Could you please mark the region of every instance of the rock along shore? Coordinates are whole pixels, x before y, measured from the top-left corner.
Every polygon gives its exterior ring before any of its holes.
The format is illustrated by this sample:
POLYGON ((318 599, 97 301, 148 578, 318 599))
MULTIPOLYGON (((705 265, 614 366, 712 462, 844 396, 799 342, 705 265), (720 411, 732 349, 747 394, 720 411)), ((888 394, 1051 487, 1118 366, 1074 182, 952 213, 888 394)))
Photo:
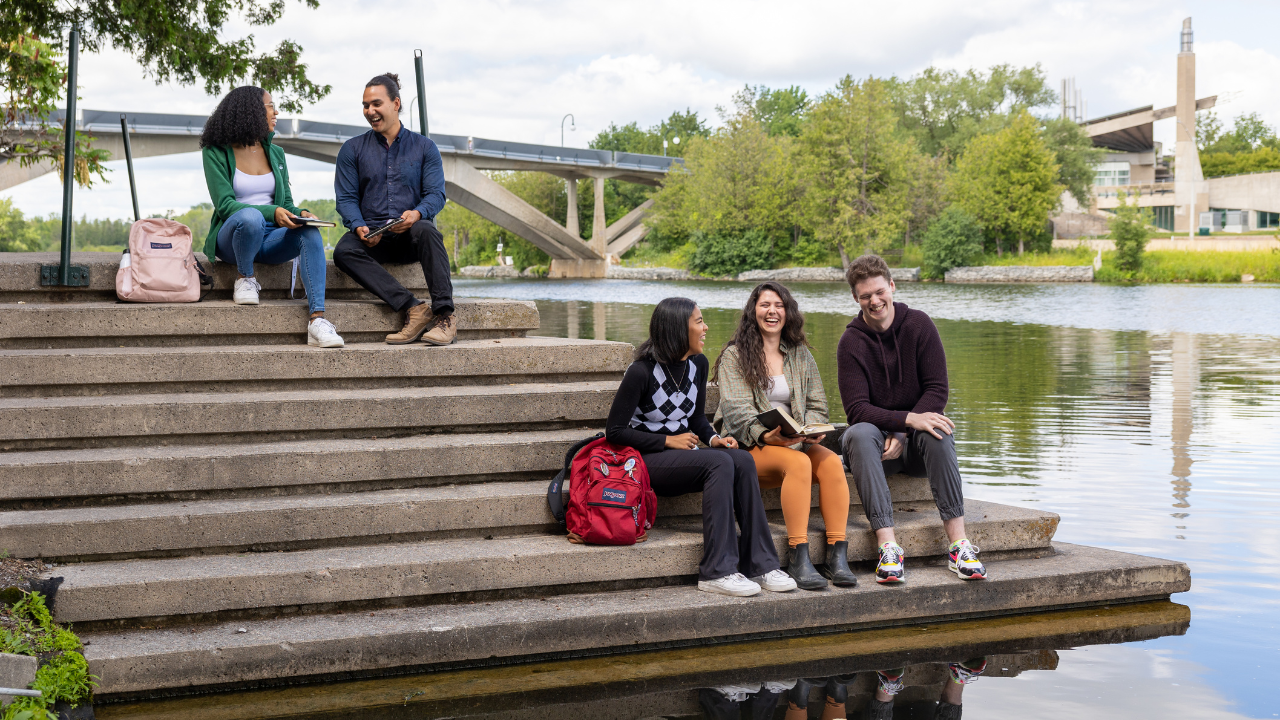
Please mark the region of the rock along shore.
MULTIPOLYGON (((713 278, 697 275, 687 270, 664 267, 630 267, 611 265, 606 269, 606 279, 654 280, 707 280, 753 282, 768 280, 800 282, 844 282, 844 271, 838 268, 823 267, 811 268, 790 268, 747 271, 734 276, 726 276, 713 278)), ((511 266, 465 266, 457 274, 466 278, 502 278, 535 277, 529 270, 522 272, 511 266)), ((920 278, 920 268, 891 268, 894 279, 899 282, 918 282, 920 278)))
POLYGON ((1084 266, 994 266, 960 267, 952 269, 945 274, 945 283, 1035 283, 1058 282, 1094 282, 1094 268, 1090 265, 1084 266))

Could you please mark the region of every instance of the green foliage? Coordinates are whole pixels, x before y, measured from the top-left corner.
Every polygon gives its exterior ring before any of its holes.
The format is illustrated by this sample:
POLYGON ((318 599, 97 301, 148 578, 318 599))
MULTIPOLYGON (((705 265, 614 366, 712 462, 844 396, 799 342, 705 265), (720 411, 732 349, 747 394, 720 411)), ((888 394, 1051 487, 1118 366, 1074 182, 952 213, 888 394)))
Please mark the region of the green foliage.
POLYGON ((34 252, 44 249, 41 235, 37 228, 25 219, 21 211, 13 206, 13 201, 8 198, 0 198, 0 251, 7 252, 34 252))
POLYGON ((1044 142, 1039 123, 1024 110, 1008 127, 994 134, 975 137, 966 146, 949 181, 950 194, 956 204, 978 220, 989 243, 993 240, 998 256, 1003 254, 1003 241, 1017 239, 1020 256, 1028 241, 1041 235, 1050 212, 1058 205, 1063 186, 1056 182, 1059 169, 1053 153, 1044 142))
POLYGON ((58 700, 76 706, 90 699, 97 678, 89 674, 87 662, 80 652, 81 641, 72 631, 55 623, 42 595, 32 591, 3 610, 3 623, 0 627, 0 651, 42 657, 47 653, 52 653, 38 669, 31 687, 43 693, 39 698, 19 697, 5 709, 2 720, 42 720, 57 717, 48 711, 58 700))
POLYGON ((704 276, 717 277, 734 275, 744 271, 774 267, 773 244, 761 230, 753 229, 740 234, 707 234, 695 231, 693 238, 697 248, 689 262, 689 269, 704 276))
POLYGON ((942 278, 948 270, 957 267, 969 266, 982 256, 983 248, 982 229, 973 217, 957 206, 950 206, 936 218, 922 237, 922 243, 924 264, 923 271, 930 278, 942 278))
POLYGON ((1041 66, 1018 68, 1006 64, 993 66, 987 73, 971 69, 963 73, 931 67, 909 79, 891 78, 887 84, 894 108, 903 129, 914 137, 922 151, 931 156, 944 155, 955 157, 975 137, 996 132, 1004 128, 1023 111, 1054 104, 1057 97, 1047 84, 1041 66))
POLYGON ((1205 152, 1200 157, 1204 177, 1213 177, 1227 175, 1280 170, 1280 151, 1273 147, 1263 146, 1255 150, 1238 152, 1205 152))
POLYGON ((1234 119, 1232 129, 1228 131, 1224 130, 1222 123, 1214 111, 1208 110, 1198 114, 1196 126, 1197 145, 1201 153, 1246 153, 1265 147, 1280 151, 1280 141, 1275 130, 1257 113, 1240 114, 1234 119))
MULTIPOLYGON (((301 48, 291 40, 282 40, 273 50, 257 53, 253 36, 227 37, 229 30, 247 26, 273 26, 282 16, 286 6, 284 0, 169 0, 165 2, 93 2, 89 0, 6 0, 0 13, 0 41, 8 42, 26 36, 64 41, 67 28, 77 22, 82 24, 81 46, 83 54, 97 53, 110 46, 128 52, 142 67, 143 73, 159 83, 172 82, 188 85, 203 81, 203 89, 212 96, 252 78, 253 83, 278 96, 275 103, 287 112, 301 112, 304 104, 318 101, 330 93, 330 85, 318 86, 307 77, 307 66, 300 62, 301 48)), ((320 7, 317 0, 302 0, 311 10, 320 7)))
POLYGON ((801 165, 807 185, 803 199, 803 225, 811 232, 815 240, 845 256, 852 247, 853 252, 881 250, 901 237, 911 214, 910 197, 922 160, 912 140, 899 131, 887 83, 874 79, 858 82, 848 75, 814 104, 800 140, 801 165))
POLYGON ((1115 253, 1103 253, 1103 267, 1094 275, 1097 282, 1131 282, 1154 283, 1192 282, 1220 282, 1239 283, 1243 274, 1254 275, 1256 282, 1280 283, 1280 253, 1269 251, 1230 252, 1182 251, 1150 251, 1145 253, 1142 268, 1133 274, 1124 273, 1116 267, 1115 253))
POLYGON ((811 103, 806 91, 798 86, 774 89, 761 85, 753 87, 748 85, 734 95, 734 102, 739 114, 748 113, 763 126, 770 136, 786 135, 792 137, 799 137, 811 103))
POLYGON ((1047 146, 1053 151, 1059 168, 1057 182, 1064 187, 1082 207, 1089 207, 1095 174, 1094 166, 1105 160, 1106 150, 1094 146, 1091 139, 1081 125, 1064 118, 1044 120, 1044 131, 1042 136, 1047 146))
POLYGON ((1133 203, 1127 202, 1126 193, 1120 192, 1118 199, 1119 203, 1113 215, 1108 221, 1111 237, 1116 246, 1115 257, 1115 266, 1120 273, 1130 277, 1140 271, 1143 264, 1145 248, 1148 239, 1147 226, 1152 222, 1150 209, 1139 209, 1136 197, 1133 203))

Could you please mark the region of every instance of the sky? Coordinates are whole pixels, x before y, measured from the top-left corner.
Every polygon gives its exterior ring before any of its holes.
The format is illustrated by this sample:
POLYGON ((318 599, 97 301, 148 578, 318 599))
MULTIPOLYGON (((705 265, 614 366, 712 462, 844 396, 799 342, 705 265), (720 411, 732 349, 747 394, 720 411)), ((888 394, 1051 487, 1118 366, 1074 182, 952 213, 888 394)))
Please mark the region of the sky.
MULTIPOLYGON (((572 112, 574 123, 565 122, 564 144, 583 148, 609 123, 654 125, 675 110, 691 109, 718 125, 717 106, 726 106, 743 85, 800 86, 818 96, 843 76, 911 76, 931 65, 960 70, 1001 64, 1040 65, 1055 91, 1064 77, 1074 77, 1093 118, 1149 104, 1174 105, 1176 59, 1182 18, 1194 18, 1198 96, 1217 95, 1220 118, 1257 111, 1273 126, 1280 126, 1280 49, 1272 31, 1280 20, 1280 2, 1074 2, 918 0, 910 3, 717 1, 505 2, 498 0, 388 2, 384 0, 322 0, 317 11, 293 0, 277 26, 251 28, 237 20, 226 28, 227 38, 252 34, 259 49, 269 49, 285 37, 300 43, 312 80, 334 86, 330 95, 301 114, 306 119, 363 125, 359 102, 363 86, 372 76, 389 70, 401 74, 406 102, 413 97, 413 50, 423 50, 431 131, 535 143, 560 144, 562 117, 572 112)), ((127 54, 114 50, 81 58, 81 107, 88 109, 208 114, 218 102, 199 86, 156 85, 127 54)), ((136 162, 143 214, 183 209, 207 199, 198 153, 136 162)), ((76 216, 124 218, 131 214, 127 178, 119 161, 106 182, 76 194, 76 216)), ((30 216, 61 212, 61 186, 53 175, 0 192, 30 216)), ((290 157, 294 198, 332 198, 332 165, 290 157)), ((1172 150, 1173 119, 1155 124, 1156 138, 1172 150)))

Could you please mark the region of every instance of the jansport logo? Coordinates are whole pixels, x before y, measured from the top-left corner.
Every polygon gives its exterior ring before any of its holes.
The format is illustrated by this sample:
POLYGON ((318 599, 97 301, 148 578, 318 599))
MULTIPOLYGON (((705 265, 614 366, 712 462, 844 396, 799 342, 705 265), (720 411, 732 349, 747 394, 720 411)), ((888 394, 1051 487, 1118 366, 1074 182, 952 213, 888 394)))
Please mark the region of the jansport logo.
POLYGON ((610 488, 604 488, 602 492, 602 500, 605 501, 621 503, 625 503, 627 498, 627 491, 610 488))
POLYGON ((151 249, 172 249, 172 243, 165 243, 151 242, 150 245, 151 249))

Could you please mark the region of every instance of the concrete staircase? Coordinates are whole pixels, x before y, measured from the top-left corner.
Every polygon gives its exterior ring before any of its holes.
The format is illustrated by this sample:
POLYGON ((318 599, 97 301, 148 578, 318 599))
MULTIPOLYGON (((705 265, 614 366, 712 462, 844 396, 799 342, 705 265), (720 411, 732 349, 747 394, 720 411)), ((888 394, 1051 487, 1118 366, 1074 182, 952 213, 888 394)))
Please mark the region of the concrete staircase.
MULTIPOLYGON (((691 586, 701 549, 698 496, 662 500, 650 541, 628 548, 585 547, 567 543, 546 510, 545 487, 569 444, 600 429, 632 348, 622 343, 527 337, 539 324, 532 302, 459 299, 460 342, 450 347, 388 346, 377 341, 397 325, 387 308, 364 299, 329 300, 329 314, 349 343, 343 351, 308 348, 303 341, 305 302, 283 299, 248 308, 217 300, 181 306, 129 306, 93 298, 15 300, 0 265, 0 457, 0 549, 56 563, 42 583, 58 620, 77 623, 102 697, 146 696, 607 651, 708 642, 1162 597, 1189 587, 1188 569, 1179 563, 1053 543, 1057 515, 971 500, 967 504, 968 529, 992 568, 992 581, 966 585, 937 564, 947 544, 925 480, 893 477, 899 537, 914 563, 907 588, 881 588, 866 573, 859 588, 736 599, 699 593, 691 586)), ((865 563, 874 558, 873 538, 858 506, 850 519, 850 560, 865 563)), ((776 490, 766 496, 779 549, 786 546, 776 490)), ((822 529, 816 510, 809 537, 821 563, 822 529)))

